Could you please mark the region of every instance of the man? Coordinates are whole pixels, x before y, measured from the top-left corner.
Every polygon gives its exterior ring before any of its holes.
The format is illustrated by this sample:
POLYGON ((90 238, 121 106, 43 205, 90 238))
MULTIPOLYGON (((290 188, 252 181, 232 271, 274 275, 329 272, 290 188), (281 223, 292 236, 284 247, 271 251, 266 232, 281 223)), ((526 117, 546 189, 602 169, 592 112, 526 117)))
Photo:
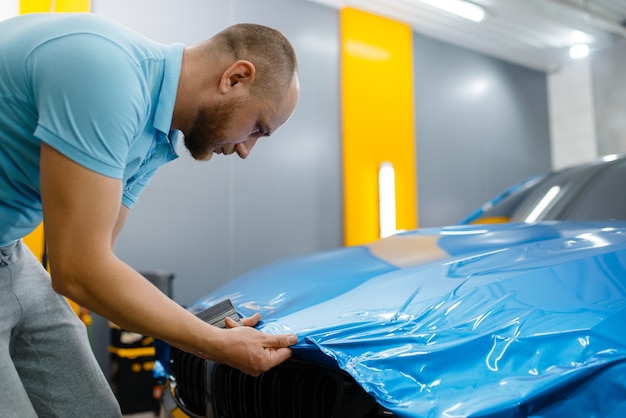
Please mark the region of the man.
POLYGON ((227 330, 209 326, 176 304, 114 255, 112 249, 117 235, 138 196, 158 167, 174 158, 177 138, 184 135, 185 146, 196 160, 209 160, 214 153, 247 157, 259 138, 268 136, 286 122, 296 106, 299 93, 296 58, 292 47, 280 32, 259 25, 245 24, 231 26, 203 43, 191 47, 158 44, 112 22, 91 14, 27 15, 0 22, 0 274, 0 406, 3 416, 88 417, 120 416, 118 406, 90 350, 85 330, 60 294, 128 329, 155 337, 196 355, 230 365, 255 376, 287 359, 296 335, 267 335, 252 328, 260 320, 258 315, 244 319, 242 328, 231 321, 227 330), (31 231, 44 219, 50 270, 50 277, 20 240, 31 231))

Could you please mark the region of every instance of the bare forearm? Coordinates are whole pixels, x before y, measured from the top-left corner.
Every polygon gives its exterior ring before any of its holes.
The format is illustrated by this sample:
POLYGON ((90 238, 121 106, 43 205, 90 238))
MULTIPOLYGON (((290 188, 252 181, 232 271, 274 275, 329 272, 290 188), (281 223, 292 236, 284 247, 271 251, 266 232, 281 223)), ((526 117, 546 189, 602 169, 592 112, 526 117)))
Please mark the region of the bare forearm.
POLYGON ((186 351, 210 353, 218 361, 221 354, 220 341, 226 336, 218 336, 220 330, 205 324, 168 297, 136 271, 112 255, 111 260, 92 263, 87 272, 81 272, 78 263, 75 272, 64 272, 65 277, 53 276, 53 283, 58 291, 81 305, 126 329, 161 339, 186 351), (78 277, 68 277, 74 274, 78 277))
MULTIPOLYGON (((121 327, 161 339, 185 351, 222 363, 228 364, 246 373, 256 376, 287 359, 291 353, 288 347, 298 342, 294 334, 272 335, 265 334, 247 326, 222 329, 207 324, 175 303, 139 274, 118 260, 110 265, 100 264, 97 270, 106 274, 90 273, 77 283, 65 288, 69 296, 82 305, 106 317, 121 327)), ((258 319, 258 314, 253 322, 247 325, 254 325, 258 319)))

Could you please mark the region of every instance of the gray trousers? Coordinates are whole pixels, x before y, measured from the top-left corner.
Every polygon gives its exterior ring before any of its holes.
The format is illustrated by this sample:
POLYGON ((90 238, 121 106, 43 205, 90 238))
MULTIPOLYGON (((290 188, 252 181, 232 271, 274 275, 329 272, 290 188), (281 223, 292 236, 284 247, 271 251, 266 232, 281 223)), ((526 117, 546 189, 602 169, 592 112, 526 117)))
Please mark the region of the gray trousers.
POLYGON ((102 371, 96 361, 90 346, 85 325, 80 321, 64 298, 52 290, 49 275, 28 248, 21 241, 12 246, 0 248, 0 417, 58 417, 62 418, 75 417, 121 417, 120 408, 102 371))

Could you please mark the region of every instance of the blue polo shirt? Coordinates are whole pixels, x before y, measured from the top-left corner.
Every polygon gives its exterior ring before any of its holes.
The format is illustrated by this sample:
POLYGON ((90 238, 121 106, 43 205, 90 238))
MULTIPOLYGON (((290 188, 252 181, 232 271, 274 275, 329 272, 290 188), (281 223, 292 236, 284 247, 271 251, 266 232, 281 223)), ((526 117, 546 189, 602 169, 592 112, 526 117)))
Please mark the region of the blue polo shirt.
POLYGON ((122 204, 131 208, 157 168, 176 157, 176 142, 180 132, 170 130, 184 46, 180 44, 164 45, 150 40, 105 18, 91 14, 32 14, 10 19, 0 23, 0 246, 8 245, 32 231, 42 220, 39 173, 40 143, 44 142, 79 164, 100 174, 122 180, 124 187, 122 204))

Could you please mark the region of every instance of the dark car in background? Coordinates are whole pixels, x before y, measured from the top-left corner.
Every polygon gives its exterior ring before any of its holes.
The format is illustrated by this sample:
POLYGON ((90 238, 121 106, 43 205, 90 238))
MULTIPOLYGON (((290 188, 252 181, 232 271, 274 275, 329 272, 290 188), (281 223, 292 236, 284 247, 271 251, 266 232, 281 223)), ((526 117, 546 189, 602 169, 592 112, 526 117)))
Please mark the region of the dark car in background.
POLYGON ((303 257, 281 260, 239 276, 188 308, 196 314, 229 298, 241 317, 260 312, 263 320, 258 329, 270 333, 295 332, 299 337, 290 360, 255 378, 224 365, 212 363, 172 348, 170 357, 171 393, 188 415, 196 417, 235 418, 511 417, 626 417, 626 195, 626 157, 615 156, 523 181, 490 201, 458 225, 402 232, 370 244, 338 249, 303 257))

